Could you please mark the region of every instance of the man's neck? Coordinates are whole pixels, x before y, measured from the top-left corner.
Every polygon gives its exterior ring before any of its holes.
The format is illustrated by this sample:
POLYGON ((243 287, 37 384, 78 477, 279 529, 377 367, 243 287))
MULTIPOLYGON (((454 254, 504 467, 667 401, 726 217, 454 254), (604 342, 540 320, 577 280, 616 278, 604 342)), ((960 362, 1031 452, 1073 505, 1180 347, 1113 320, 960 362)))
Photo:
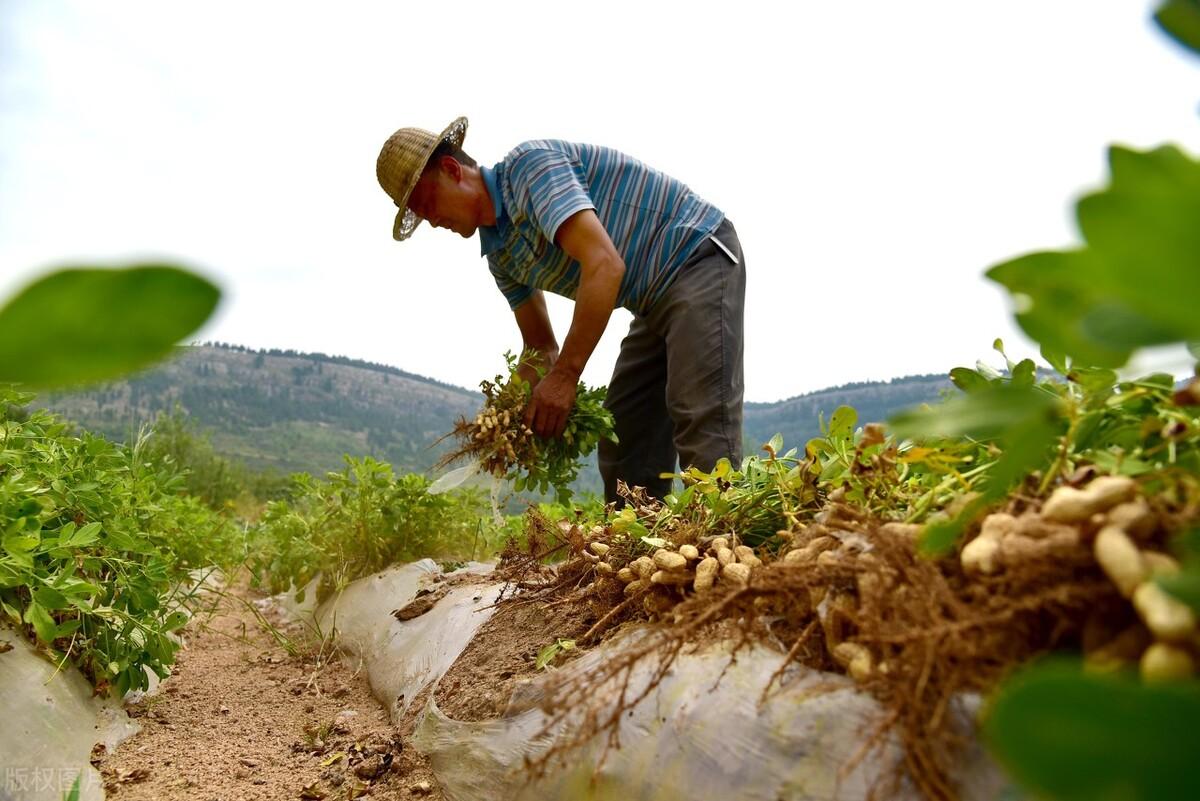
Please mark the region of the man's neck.
POLYGON ((473 182, 477 190, 479 198, 477 209, 479 224, 487 226, 495 226, 497 222, 494 201, 490 194, 487 184, 480 170, 475 169, 473 175, 473 182))

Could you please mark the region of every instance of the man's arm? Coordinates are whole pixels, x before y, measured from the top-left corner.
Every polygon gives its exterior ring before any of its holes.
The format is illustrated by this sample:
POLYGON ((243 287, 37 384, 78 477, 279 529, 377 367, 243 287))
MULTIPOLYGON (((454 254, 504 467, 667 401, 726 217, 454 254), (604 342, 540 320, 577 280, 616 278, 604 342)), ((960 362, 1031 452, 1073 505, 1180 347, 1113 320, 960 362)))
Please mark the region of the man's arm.
MULTIPOLYGON (((577 384, 582 371, 604 331, 613 310, 625 270, 624 262, 594 211, 589 209, 577 212, 560 225, 554 241, 573 259, 579 262, 581 271, 571 326, 562 348, 550 371, 535 388, 525 416, 526 423, 541 437, 555 437, 562 433, 569 413, 574 404, 577 384)), ((540 311, 545 312, 544 299, 540 311)))
POLYGON ((522 364, 519 369, 519 373, 531 386, 536 387, 540 379, 537 371, 539 367, 546 372, 552 369, 559 356, 559 346, 553 331, 542 290, 534 290, 533 295, 513 312, 522 337, 524 348, 538 352, 538 360, 536 364, 522 364))

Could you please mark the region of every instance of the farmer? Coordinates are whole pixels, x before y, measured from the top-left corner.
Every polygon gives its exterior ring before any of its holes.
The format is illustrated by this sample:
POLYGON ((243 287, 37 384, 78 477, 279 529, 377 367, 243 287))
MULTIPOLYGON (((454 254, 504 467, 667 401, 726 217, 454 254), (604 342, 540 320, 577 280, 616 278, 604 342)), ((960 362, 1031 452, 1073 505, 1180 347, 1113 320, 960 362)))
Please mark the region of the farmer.
POLYGON ((540 437, 560 436, 575 400, 577 383, 616 306, 623 306, 635 315, 608 385, 606 407, 613 413, 619 443, 601 442, 598 459, 608 501, 618 501, 617 480, 643 487, 659 498, 670 492, 671 480, 659 477, 679 464, 710 470, 721 456, 739 464, 742 447, 744 262, 736 231, 724 214, 680 182, 620 152, 603 147, 552 140, 524 141, 492 168, 482 167, 461 149, 468 121, 459 117, 439 135, 417 128, 401 128, 386 141, 377 160, 377 179, 398 208, 392 235, 398 242, 407 239, 423 219, 468 238, 477 232, 494 281, 511 306, 525 346, 542 354, 546 371, 540 381, 528 370, 533 389, 525 421, 540 437), (572 324, 560 349, 548 315, 543 290, 575 300, 572 324))

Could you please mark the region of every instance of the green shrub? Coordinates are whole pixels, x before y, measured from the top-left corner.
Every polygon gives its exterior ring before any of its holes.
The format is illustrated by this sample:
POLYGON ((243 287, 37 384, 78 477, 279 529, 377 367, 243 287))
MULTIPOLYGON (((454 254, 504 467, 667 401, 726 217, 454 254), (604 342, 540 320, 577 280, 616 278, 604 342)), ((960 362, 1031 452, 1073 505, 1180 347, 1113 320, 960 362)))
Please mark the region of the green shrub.
POLYGON ((179 474, 145 459, 140 443, 131 448, 85 433, 77 434, 65 423, 44 411, 11 413, 33 397, 0 388, 0 611, 59 663, 74 662, 98 688, 112 687, 118 694, 147 687, 146 667, 163 677, 178 645, 168 636, 186 622, 192 604, 188 589, 194 582, 188 571, 216 565, 229 567, 243 559, 243 532, 199 501, 181 494, 185 484, 179 474))
POLYGON ((279 499, 285 495, 291 478, 253 471, 240 462, 231 460, 216 453, 209 438, 180 407, 176 407, 171 413, 160 413, 154 421, 142 447, 147 459, 167 469, 178 471, 183 477, 187 492, 216 510, 236 512, 245 517, 255 517, 267 501, 279 499))
POLYGON ((436 496, 427 492, 431 482, 422 474, 395 475, 390 465, 368 457, 357 459, 346 456, 347 466, 342 472, 328 474, 323 482, 303 473, 294 477, 293 499, 272 502, 252 533, 251 565, 259 580, 278 593, 292 585, 299 589, 320 573, 320 594, 338 590, 355 579, 376 572, 392 564, 427 557, 451 560, 483 556, 494 539, 487 502, 478 490, 457 490, 436 496))

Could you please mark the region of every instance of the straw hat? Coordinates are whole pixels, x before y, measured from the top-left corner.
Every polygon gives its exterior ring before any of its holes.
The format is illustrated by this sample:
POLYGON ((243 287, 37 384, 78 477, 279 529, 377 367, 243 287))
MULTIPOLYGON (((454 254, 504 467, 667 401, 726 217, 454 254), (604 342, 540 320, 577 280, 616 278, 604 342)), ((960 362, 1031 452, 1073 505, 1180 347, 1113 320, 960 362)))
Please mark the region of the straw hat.
POLYGON ((468 125, 466 117, 458 117, 439 135, 417 128, 403 128, 395 132, 384 144, 377 159, 377 178, 384 191, 392 198, 399 210, 393 228, 393 238, 399 242, 407 239, 422 220, 407 207, 407 201, 430 157, 440 142, 447 141, 461 147, 468 125))

